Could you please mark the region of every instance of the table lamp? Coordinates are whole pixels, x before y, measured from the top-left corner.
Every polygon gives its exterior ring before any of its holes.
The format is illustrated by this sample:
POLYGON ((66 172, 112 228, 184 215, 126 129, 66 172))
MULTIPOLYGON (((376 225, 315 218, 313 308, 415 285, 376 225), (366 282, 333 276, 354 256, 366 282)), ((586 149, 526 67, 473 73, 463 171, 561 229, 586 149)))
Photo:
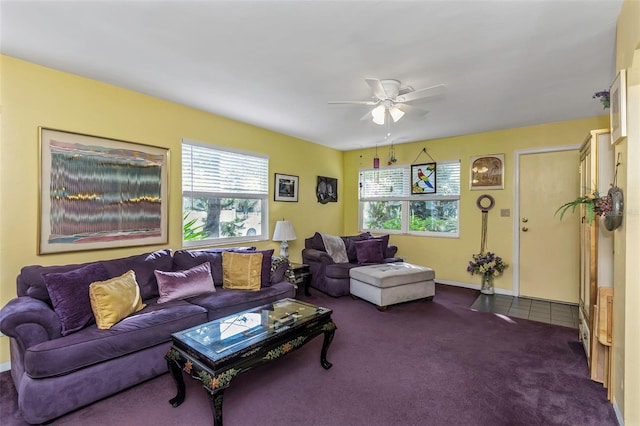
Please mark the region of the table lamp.
POLYGON ((276 222, 275 229, 273 236, 273 241, 281 241, 280 257, 288 259, 288 245, 287 241, 295 240, 296 236, 292 225, 290 221, 283 220, 276 222))

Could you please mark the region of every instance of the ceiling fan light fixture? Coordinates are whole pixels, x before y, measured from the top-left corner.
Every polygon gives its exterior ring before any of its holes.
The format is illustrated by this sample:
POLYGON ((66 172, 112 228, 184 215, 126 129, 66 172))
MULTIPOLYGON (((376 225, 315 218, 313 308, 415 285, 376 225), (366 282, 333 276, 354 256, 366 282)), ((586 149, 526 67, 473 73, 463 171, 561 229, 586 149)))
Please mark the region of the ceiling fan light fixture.
POLYGON ((371 111, 372 118, 374 123, 380 125, 384 125, 385 120, 386 110, 384 105, 379 105, 371 111))
POLYGON ((397 107, 393 106, 389 108, 389 112, 394 122, 396 122, 402 118, 404 116, 405 112, 401 110, 397 107))

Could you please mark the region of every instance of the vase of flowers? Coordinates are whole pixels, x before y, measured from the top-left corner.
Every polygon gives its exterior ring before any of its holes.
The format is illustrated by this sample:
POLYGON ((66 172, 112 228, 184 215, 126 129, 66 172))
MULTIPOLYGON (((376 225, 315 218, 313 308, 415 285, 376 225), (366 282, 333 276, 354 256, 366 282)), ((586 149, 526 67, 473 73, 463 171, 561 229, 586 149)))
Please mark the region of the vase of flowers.
POLYGON ((508 265, 504 262, 502 258, 491 252, 476 254, 472 255, 472 261, 470 261, 466 270, 472 274, 470 275, 478 274, 482 276, 482 280, 481 293, 490 295, 494 294, 494 285, 493 281, 495 277, 500 276, 504 271, 508 265))
POLYGON ((570 207, 572 212, 573 213, 578 205, 583 204, 585 205, 587 216, 589 223, 592 223, 596 216, 606 216, 611 212, 612 204, 611 196, 609 194, 603 197, 596 191, 577 198, 574 200, 564 204, 556 210, 556 214, 560 213, 560 220, 570 207))

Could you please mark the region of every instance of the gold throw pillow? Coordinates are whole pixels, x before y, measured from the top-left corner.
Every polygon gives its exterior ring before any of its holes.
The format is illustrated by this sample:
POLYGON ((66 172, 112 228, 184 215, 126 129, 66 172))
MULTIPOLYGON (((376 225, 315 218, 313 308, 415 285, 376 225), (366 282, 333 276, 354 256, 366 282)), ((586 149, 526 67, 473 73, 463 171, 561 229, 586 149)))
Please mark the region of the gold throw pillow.
POLYGON ((229 252, 222 252, 223 278, 223 288, 232 289, 252 290, 256 291, 261 289, 261 283, 262 253, 254 253, 248 254, 229 252))
POLYGON ((120 276, 104 281, 93 282, 89 287, 89 294, 92 309, 99 329, 108 329, 118 322, 131 314, 140 310, 147 306, 142 303, 140 291, 135 275, 134 271, 130 270, 120 276))

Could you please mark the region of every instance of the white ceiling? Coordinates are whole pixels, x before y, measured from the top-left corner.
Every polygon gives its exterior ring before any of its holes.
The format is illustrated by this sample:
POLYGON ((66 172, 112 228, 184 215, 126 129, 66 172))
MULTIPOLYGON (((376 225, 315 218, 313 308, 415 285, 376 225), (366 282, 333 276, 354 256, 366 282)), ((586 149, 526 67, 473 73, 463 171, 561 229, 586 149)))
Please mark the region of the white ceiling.
POLYGON ((371 92, 363 78, 391 78, 418 89, 442 83, 447 86, 446 96, 415 104, 431 112, 420 120, 404 118, 392 126, 390 140, 400 143, 595 116, 606 113, 592 94, 608 88, 614 77, 616 22, 623 0, 279 1, 106 1, 32 1, 2 0, 0 7, 0 50, 3 54, 120 86, 341 150, 350 150, 384 143, 384 128, 360 119, 367 111, 366 105, 328 105, 330 100, 370 100, 371 92))

